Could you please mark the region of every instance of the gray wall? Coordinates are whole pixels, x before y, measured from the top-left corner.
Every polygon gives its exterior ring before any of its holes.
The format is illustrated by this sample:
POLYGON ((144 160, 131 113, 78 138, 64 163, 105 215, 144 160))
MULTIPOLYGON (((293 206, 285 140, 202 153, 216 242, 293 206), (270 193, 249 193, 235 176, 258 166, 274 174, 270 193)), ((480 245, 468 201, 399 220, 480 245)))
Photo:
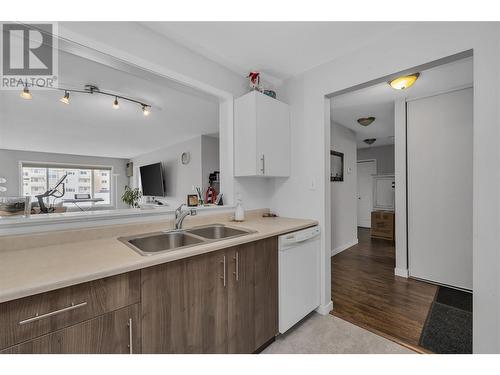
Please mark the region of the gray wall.
POLYGON ((377 174, 394 174, 395 166, 394 145, 386 145, 388 146, 383 146, 363 148, 357 150, 357 160, 377 159, 377 174))
POLYGON ((332 235, 331 250, 333 255, 353 245, 357 240, 357 186, 356 141, 355 133, 351 130, 336 123, 332 123, 331 130, 331 148, 332 150, 344 153, 344 181, 340 182, 330 182, 331 188, 331 227, 332 235))
POLYGON ((193 186, 202 186, 201 148, 202 136, 197 136, 193 138, 152 152, 137 156, 132 159, 134 163, 134 175, 132 179, 132 186, 140 188, 139 167, 146 165, 161 162, 164 169, 164 176, 166 188, 166 196, 162 198, 156 197, 163 202, 174 207, 182 203, 186 203, 187 195, 194 193, 193 186), (184 152, 190 152, 190 160, 188 164, 184 165, 181 161, 181 154, 184 152))
MULTIPOLYGON (((7 183, 3 186, 7 186, 7 192, 1 194, 4 196, 16 196, 21 193, 20 188, 19 161, 48 162, 73 164, 113 166, 113 174, 118 174, 117 181, 117 187, 118 197, 115 197, 117 204, 117 208, 128 208, 122 203, 121 198, 124 188, 128 183, 128 179, 126 176, 126 159, 87 156, 63 154, 25 151, 0 149, 0 177, 7 178, 7 183)), ((116 190, 112 186, 112 194, 116 190)))

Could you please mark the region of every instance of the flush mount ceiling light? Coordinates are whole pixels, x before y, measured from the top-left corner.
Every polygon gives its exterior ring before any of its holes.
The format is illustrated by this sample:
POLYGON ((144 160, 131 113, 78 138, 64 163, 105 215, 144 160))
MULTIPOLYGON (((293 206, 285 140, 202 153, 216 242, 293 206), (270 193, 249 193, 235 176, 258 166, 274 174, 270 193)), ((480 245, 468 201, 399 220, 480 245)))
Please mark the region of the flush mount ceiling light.
POLYGON ((369 145, 373 144, 376 140, 376 138, 368 138, 370 139, 365 139, 362 141, 369 145))
POLYGON ((68 91, 65 91, 65 93, 63 97, 59 99, 60 101, 61 102, 65 104, 69 104, 69 95, 70 95, 68 91))
MULTIPOLYGON (((96 94, 114 97, 112 108, 117 109, 120 107, 118 101, 118 99, 134 103, 139 105, 144 116, 150 116, 152 106, 151 105, 135 99, 128 97, 100 90, 97 86, 93 85, 85 85, 83 90, 58 87, 52 89, 57 90, 64 91, 64 96, 59 99, 59 101, 65 104, 69 104, 69 99, 70 93, 89 94, 96 94)), ((29 85, 27 83, 20 94, 20 97, 27 100, 32 99, 32 95, 29 89, 29 85)))
POLYGON ((410 75, 398 77, 390 81, 389 84, 393 89, 399 90, 403 90, 413 85, 419 77, 421 73, 417 73, 410 75))
POLYGON ((20 93, 20 97, 26 100, 30 100, 32 99, 32 95, 28 87, 28 85, 25 85, 22 92, 20 93))
POLYGON ((364 118, 359 118, 357 121, 360 125, 365 126, 367 126, 374 122, 375 118, 376 117, 366 117, 364 118))

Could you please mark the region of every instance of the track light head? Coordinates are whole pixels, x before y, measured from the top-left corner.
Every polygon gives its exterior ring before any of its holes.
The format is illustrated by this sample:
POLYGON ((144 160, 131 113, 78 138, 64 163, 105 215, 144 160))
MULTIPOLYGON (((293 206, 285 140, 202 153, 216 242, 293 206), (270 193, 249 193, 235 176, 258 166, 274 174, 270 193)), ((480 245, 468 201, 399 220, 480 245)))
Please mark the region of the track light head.
POLYGON ((27 85, 25 85, 22 92, 20 93, 20 97, 26 100, 30 100, 32 99, 32 95, 27 85))
POLYGON ((150 114, 149 106, 147 105, 142 105, 142 111, 144 116, 149 116, 150 114))
POLYGON ((69 104, 69 95, 70 95, 68 91, 65 91, 64 97, 60 98, 60 102, 64 103, 65 104, 69 104))
POLYGON ((117 97, 115 97, 115 99, 113 103, 113 109, 119 109, 119 105, 117 97))

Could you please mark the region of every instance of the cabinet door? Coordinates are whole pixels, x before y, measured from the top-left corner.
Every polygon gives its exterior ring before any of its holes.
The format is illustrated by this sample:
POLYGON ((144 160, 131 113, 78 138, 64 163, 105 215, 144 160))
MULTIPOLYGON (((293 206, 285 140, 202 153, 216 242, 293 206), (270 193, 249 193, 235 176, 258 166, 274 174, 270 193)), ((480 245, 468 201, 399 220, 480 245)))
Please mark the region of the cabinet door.
POLYGON ((228 273, 229 277, 228 314, 228 349, 229 353, 252 353, 255 349, 255 338, 254 315, 255 297, 254 293, 255 277, 254 269, 256 248, 260 242, 253 242, 228 250, 227 255, 229 262, 229 266, 228 273))
POLYGON ((141 353, 140 324, 140 308, 137 304, 98 317, 22 343, 6 349, 0 352, 2 354, 114 354, 141 353))
POLYGON ((290 128, 289 109, 288 105, 277 100, 262 94, 256 95, 257 105, 257 135, 257 174, 265 176, 290 176, 290 128))
POLYGON ((227 353, 227 287, 224 283, 224 259, 226 255, 224 251, 218 251, 182 260, 168 263, 142 270, 142 317, 143 353, 227 353))
POLYGON ((278 332, 278 262, 277 237, 271 238, 259 241, 255 249, 255 258, 254 269, 255 275, 254 294, 255 298, 254 313, 253 313, 255 322, 254 329, 255 350, 259 348, 274 337, 278 332))
POLYGON ((278 287, 277 238, 272 238, 243 245, 233 249, 229 256, 231 266, 229 287, 228 318, 228 329, 229 335, 228 348, 230 353, 252 353, 274 337, 278 331, 278 287))

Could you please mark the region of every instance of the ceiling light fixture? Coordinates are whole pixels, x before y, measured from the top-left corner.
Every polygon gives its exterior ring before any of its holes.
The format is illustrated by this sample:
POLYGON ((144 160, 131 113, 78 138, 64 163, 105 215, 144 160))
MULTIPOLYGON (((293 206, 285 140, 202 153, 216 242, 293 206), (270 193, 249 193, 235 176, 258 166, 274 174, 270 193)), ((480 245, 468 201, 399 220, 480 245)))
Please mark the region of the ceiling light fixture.
POLYGON ((24 90, 20 93, 20 97, 26 100, 30 100, 32 99, 32 95, 29 89, 27 84, 26 84, 23 89, 24 90))
POLYGON ((369 145, 373 144, 376 140, 376 138, 368 138, 370 139, 365 139, 362 141, 369 145))
POLYGON ((361 125, 364 126, 367 126, 374 122, 376 118, 374 117, 366 117, 364 118, 360 118, 356 121, 361 125))
POLYGON ((413 85, 419 77, 421 73, 417 73, 410 75, 398 77, 390 81, 389 84, 393 89, 399 90, 403 90, 413 85))
MULTIPOLYGON (((64 91, 64 96, 59 99, 63 104, 69 104, 69 99, 70 93, 87 94, 95 94, 109 96, 114 97, 112 108, 119 109, 120 105, 119 104, 118 99, 137 104, 139 105, 141 109, 144 116, 150 116, 152 106, 151 105, 135 99, 128 97, 109 92, 101 91, 97 86, 88 84, 84 86, 84 89, 73 89, 60 87, 51 89, 57 90, 64 91)), ((20 97, 27 100, 32 99, 32 95, 29 89, 29 85, 26 83, 23 90, 20 94, 20 97)))
POLYGON ((70 95, 68 91, 65 91, 65 92, 64 96, 59 99, 60 101, 61 102, 65 104, 69 104, 69 95, 70 95))

